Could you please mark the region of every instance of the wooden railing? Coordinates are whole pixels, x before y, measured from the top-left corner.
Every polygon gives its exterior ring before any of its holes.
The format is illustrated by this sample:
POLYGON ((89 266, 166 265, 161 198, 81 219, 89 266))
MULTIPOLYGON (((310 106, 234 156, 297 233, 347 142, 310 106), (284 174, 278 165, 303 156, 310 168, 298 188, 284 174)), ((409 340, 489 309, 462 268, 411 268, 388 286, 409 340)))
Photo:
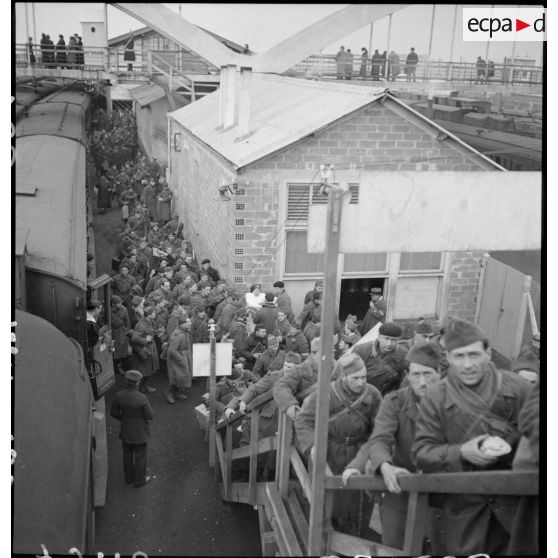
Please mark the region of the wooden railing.
MULTIPOLYGON (((274 556, 276 552, 285 556, 298 556, 307 555, 309 531, 308 508, 312 495, 311 462, 308 468, 293 442, 293 422, 284 412, 280 412, 277 435, 258 440, 259 417, 262 409, 272 398, 272 391, 253 399, 248 405, 246 411, 251 413, 250 422, 251 430, 250 445, 232 448, 233 430, 246 415, 238 412, 218 424, 216 442, 223 498, 227 500, 247 503, 258 507, 262 542, 263 556, 274 556), (277 449, 275 479, 270 482, 257 482, 257 456, 277 449), (249 483, 233 483, 231 474, 234 461, 249 458, 249 483), (224 430, 225 444, 220 437, 224 430)), ((402 491, 409 493, 409 499, 403 549, 397 549, 359 537, 335 531, 331 525, 334 495, 337 490, 354 490, 372 492, 386 492, 387 488, 380 476, 354 475, 345 486, 341 476, 333 475, 326 465, 323 547, 323 554, 339 553, 343 555, 398 556, 421 555, 423 550, 429 494, 530 495, 537 495, 539 491, 539 472, 523 472, 501 471, 462 473, 406 474, 398 477, 402 491)))

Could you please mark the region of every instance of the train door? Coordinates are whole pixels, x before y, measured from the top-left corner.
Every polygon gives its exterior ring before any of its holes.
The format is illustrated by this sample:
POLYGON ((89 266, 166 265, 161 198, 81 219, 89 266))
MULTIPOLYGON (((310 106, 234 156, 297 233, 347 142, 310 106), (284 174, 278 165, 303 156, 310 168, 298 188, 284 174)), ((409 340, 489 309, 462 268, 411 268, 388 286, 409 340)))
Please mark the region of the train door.
POLYGON ((94 394, 96 400, 100 399, 115 383, 115 379, 114 366, 112 354, 112 346, 113 344, 111 326, 110 284, 112 279, 109 275, 104 274, 99 277, 88 282, 88 299, 96 298, 103 304, 103 312, 99 321, 99 325, 106 329, 107 333, 99 336, 99 339, 94 347, 88 347, 88 368, 94 394))

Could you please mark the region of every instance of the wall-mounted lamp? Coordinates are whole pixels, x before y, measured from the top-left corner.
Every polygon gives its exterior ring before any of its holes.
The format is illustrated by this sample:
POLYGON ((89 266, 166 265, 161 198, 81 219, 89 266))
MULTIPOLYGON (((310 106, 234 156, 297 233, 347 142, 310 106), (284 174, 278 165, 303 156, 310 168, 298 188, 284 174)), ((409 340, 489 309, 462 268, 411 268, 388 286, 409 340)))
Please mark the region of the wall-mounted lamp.
POLYGON ((233 198, 228 194, 236 194, 237 189, 239 184, 235 183, 230 183, 232 184, 225 184, 218 188, 221 202, 222 201, 229 201, 233 198))
POLYGON ((175 132, 173 138, 173 147, 174 151, 181 151, 181 133, 179 132, 175 132))

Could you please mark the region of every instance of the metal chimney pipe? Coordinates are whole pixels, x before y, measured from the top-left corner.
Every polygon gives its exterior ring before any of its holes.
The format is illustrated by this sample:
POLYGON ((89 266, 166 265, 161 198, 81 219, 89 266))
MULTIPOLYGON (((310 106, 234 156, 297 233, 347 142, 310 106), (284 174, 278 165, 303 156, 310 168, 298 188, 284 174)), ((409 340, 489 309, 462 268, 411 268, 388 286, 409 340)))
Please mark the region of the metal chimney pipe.
POLYGON ((230 64, 228 66, 228 74, 226 88, 227 92, 225 102, 224 123, 224 127, 227 128, 234 126, 235 120, 236 89, 236 65, 230 64))
POLYGON ((249 67, 241 67, 240 72, 240 85, 239 108, 239 115, 238 119, 239 131, 239 137, 242 137, 250 133, 250 110, 252 73, 252 69, 249 67))
POLYGON ((219 127, 224 127, 225 117, 225 111, 227 94, 228 80, 228 68, 226 65, 222 65, 220 69, 220 88, 219 93, 220 97, 219 110, 219 118, 218 123, 219 127))

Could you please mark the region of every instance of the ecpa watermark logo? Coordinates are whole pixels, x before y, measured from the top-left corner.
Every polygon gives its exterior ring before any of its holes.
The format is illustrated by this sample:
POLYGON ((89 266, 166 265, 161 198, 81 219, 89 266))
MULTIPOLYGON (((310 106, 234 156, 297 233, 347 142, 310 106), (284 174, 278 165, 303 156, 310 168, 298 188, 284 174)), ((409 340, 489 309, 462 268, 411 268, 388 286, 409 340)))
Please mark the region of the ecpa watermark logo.
POLYGON ((463 40, 484 42, 489 41, 546 41, 546 11, 543 7, 537 8, 512 7, 508 8, 463 8, 463 40))

